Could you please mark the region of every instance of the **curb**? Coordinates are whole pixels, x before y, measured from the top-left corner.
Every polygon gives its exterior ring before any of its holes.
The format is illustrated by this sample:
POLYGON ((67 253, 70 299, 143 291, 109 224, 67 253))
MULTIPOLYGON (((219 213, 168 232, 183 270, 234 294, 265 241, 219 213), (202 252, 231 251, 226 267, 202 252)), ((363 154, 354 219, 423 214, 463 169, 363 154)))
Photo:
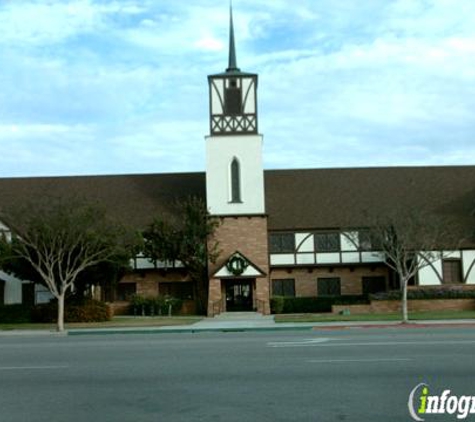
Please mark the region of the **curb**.
POLYGON ((89 330, 85 329, 81 330, 68 331, 68 336, 95 335, 133 334, 192 334, 218 332, 226 333, 249 332, 294 331, 311 331, 316 327, 310 326, 280 327, 276 327, 251 327, 207 328, 194 328, 172 329, 166 329, 162 328, 143 330, 139 329, 121 330, 122 329, 115 330, 89 330))

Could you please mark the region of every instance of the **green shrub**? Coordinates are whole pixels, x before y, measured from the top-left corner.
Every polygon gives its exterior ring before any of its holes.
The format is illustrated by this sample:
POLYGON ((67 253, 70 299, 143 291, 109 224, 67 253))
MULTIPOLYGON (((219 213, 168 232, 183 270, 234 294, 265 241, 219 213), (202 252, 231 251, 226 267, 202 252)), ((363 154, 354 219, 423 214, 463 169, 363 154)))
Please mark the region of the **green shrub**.
POLYGON ((32 314, 32 310, 30 306, 26 306, 21 304, 13 304, 9 305, 0 305, 0 323, 26 323, 31 322, 32 314))
MULTIPOLYGON (((407 295, 408 299, 413 300, 445 299, 460 299, 475 298, 475 290, 467 290, 457 286, 443 287, 420 289, 412 289, 408 290, 407 295)), ((380 300, 401 300, 402 294, 400 290, 395 291, 389 291, 370 295, 370 299, 375 301, 380 300)))
POLYGON ((345 296, 331 296, 309 297, 273 297, 271 300, 271 310, 273 313, 324 313, 332 311, 332 305, 368 304, 369 302, 367 296, 357 295, 349 295, 345 296), (273 299, 277 299, 279 302, 273 304, 273 299))
POLYGON ((146 297, 139 295, 134 295, 131 299, 130 304, 129 313, 133 315, 149 316, 162 315, 168 315, 170 310, 172 314, 177 314, 181 309, 183 302, 182 300, 169 296, 146 297))
POLYGON ((270 299, 270 303, 271 313, 276 314, 280 314, 283 312, 284 306, 284 297, 280 296, 274 296, 270 299))
MULTIPOLYGON (((74 302, 65 304, 65 322, 101 322, 110 320, 112 317, 112 313, 110 307, 105 303, 93 300, 88 300, 80 303, 74 302)), ((47 304, 38 305, 33 309, 32 316, 33 322, 53 323, 57 321, 57 301, 53 301, 47 304)))

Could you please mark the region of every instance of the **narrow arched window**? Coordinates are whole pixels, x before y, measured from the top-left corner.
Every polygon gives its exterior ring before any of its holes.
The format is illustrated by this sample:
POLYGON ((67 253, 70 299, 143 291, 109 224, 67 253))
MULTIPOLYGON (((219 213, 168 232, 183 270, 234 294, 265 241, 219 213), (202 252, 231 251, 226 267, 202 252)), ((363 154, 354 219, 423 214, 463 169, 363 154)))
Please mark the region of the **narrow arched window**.
POLYGON ((241 197, 240 174, 240 165, 238 159, 234 158, 231 163, 230 173, 231 175, 231 202, 236 203, 241 202, 241 197))

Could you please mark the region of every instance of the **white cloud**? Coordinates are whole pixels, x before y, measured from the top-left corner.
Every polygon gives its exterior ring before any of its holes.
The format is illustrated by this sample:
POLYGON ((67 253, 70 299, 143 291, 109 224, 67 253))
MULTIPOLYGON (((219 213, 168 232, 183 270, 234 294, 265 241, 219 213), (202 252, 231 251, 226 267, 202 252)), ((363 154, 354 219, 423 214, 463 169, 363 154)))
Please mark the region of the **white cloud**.
MULTIPOLYGON (((213 0, 197 0, 192 2, 80 0, 21 0, 3 3, 0 8, 0 148, 9 152, 0 157, 1 174, 48 174, 202 170, 204 166, 204 136, 207 131, 208 100, 206 75, 226 69, 229 9, 213 0)), ((303 0, 291 5, 287 0, 239 0, 234 3, 238 61, 243 70, 259 72, 260 126, 265 136, 265 162, 267 167, 311 167, 320 166, 461 163, 475 162, 473 140, 475 129, 475 28, 472 21, 475 5, 472 0, 447 1, 407 0, 364 2, 357 0, 303 0)))

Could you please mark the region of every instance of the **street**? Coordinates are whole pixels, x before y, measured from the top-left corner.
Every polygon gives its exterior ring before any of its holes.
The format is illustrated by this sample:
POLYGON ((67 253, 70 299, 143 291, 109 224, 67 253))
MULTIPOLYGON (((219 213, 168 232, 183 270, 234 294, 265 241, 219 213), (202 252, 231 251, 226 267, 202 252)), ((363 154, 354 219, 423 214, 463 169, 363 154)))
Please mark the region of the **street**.
MULTIPOLYGON (((110 335, 69 337, 45 336, 40 337, 16 336, 0 338, 0 422, 114 421, 409 421, 408 398, 412 389, 422 381, 438 392, 448 388, 456 395, 475 395, 475 356, 475 329, 470 327, 444 328, 384 328, 267 332, 110 335)), ((426 421, 457 420, 455 415, 427 415, 426 421)))

